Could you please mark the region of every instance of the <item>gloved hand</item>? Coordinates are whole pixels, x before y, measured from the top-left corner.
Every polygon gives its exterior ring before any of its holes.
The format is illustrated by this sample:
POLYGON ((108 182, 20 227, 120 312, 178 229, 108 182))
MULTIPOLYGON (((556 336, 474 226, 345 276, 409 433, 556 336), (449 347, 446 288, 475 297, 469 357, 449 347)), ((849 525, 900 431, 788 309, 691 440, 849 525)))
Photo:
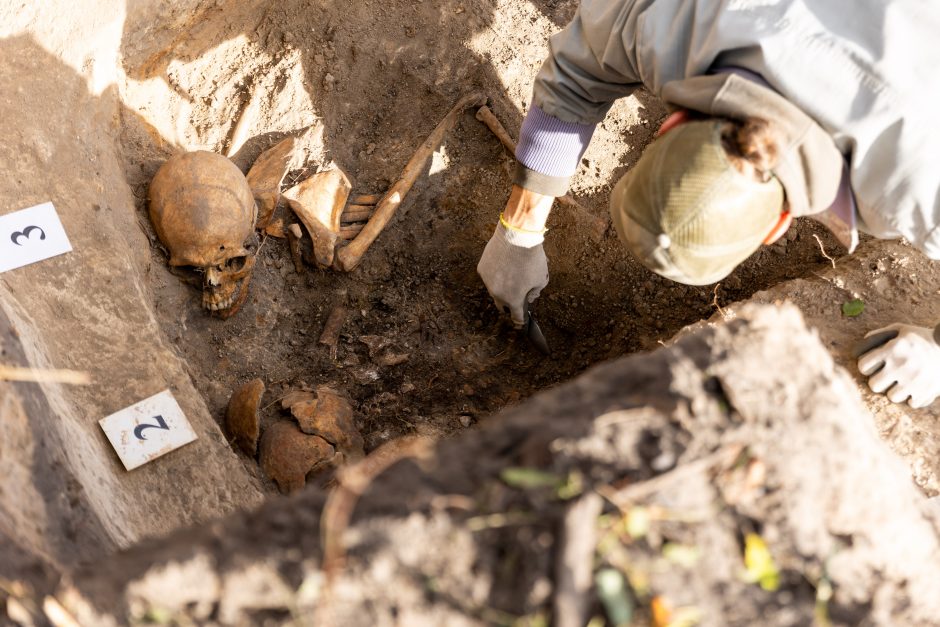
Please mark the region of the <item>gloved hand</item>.
POLYGON ((525 322, 524 303, 534 301, 548 283, 549 277, 546 257, 542 245, 544 238, 542 232, 523 231, 506 228, 503 224, 498 224, 494 233, 485 248, 477 267, 478 272, 500 311, 509 312, 515 326, 520 329, 525 322))
POLYGON ((929 406, 940 394, 940 346, 934 338, 933 329, 903 324, 895 324, 870 332, 866 337, 888 330, 898 330, 898 336, 883 346, 863 354, 858 360, 858 368, 863 375, 870 376, 868 384, 874 393, 885 393, 892 402, 901 403, 907 400, 912 409, 929 406))

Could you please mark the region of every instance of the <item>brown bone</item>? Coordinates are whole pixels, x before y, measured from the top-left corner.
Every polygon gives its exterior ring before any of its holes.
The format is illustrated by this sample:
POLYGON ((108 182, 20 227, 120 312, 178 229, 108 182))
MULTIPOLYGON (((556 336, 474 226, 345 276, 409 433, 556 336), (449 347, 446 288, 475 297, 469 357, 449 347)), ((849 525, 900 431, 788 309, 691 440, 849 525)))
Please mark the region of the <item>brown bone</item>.
MULTIPOLYGON (((575 210, 577 217, 583 220, 588 224, 592 238, 597 241, 602 240, 607 227, 607 221, 592 214, 569 195, 566 195, 556 198, 559 203, 575 210)), ((516 144, 505 128, 485 104, 477 111, 476 118, 485 124, 501 142, 511 154, 515 156, 516 144)))
POLYGON ((265 390, 265 385, 261 379, 253 379, 236 390, 231 396, 226 413, 226 427, 236 444, 247 456, 254 457, 256 452, 259 435, 259 419, 258 412, 261 398, 265 390))
POLYGON ((364 254, 386 226, 419 176, 423 171, 427 162, 443 140, 444 136, 455 124, 461 113, 468 107, 479 106, 486 104, 486 96, 481 93, 475 93, 462 98, 438 125, 416 151, 403 170, 401 175, 377 205, 374 213, 367 224, 351 243, 337 252, 334 267, 339 270, 350 271, 357 267, 364 254))
POLYGON ((322 267, 330 267, 333 263, 335 250, 340 231, 340 218, 351 188, 348 177, 339 168, 316 174, 284 193, 291 207, 311 235, 315 260, 322 267))
POLYGON ((258 229, 264 229, 268 224, 279 200, 280 194, 280 187, 293 159, 297 142, 294 137, 288 137, 264 152, 258 157, 246 177, 249 185, 258 204, 258 215, 255 226, 258 229))

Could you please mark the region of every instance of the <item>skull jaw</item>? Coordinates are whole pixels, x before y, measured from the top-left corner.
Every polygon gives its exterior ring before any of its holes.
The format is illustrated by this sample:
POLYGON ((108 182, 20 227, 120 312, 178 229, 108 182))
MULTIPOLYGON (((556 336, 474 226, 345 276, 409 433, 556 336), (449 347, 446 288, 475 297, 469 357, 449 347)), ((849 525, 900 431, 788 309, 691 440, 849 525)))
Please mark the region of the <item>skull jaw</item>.
POLYGON ((209 279, 211 275, 207 272, 207 280, 203 288, 203 296, 202 300, 203 306, 213 316, 223 319, 227 319, 237 313, 247 299, 254 261, 254 257, 250 257, 245 266, 241 271, 223 274, 221 281, 217 282, 209 279))
POLYGON ((250 279, 250 275, 242 280, 233 282, 223 288, 203 292, 203 307, 213 316, 222 319, 227 319, 237 313, 246 301, 248 296, 250 279))

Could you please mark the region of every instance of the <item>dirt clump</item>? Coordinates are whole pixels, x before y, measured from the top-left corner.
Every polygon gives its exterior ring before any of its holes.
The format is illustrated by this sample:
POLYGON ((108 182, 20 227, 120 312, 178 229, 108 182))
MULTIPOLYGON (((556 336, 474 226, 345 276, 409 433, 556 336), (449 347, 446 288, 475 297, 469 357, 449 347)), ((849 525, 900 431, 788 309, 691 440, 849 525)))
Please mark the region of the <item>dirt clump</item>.
MULTIPOLYGON (((149 613, 185 622, 223 615, 233 621, 292 624, 294 614, 335 624, 416 625, 540 624, 551 616, 556 586, 566 518, 578 500, 604 495, 596 542, 583 557, 595 564, 594 573, 619 573, 635 621, 650 622, 654 611, 695 618, 699 625, 806 624, 825 618, 835 624, 934 624, 939 611, 938 512, 926 506, 903 465, 879 440, 849 378, 802 322, 795 307, 743 308, 734 321, 697 330, 665 349, 610 362, 504 413, 481 428, 439 443, 428 459, 403 459, 375 478, 359 500, 349 528, 323 528, 320 515, 330 498, 315 489, 212 527, 179 533, 167 540, 116 556, 93 572, 77 573, 59 595, 80 620, 102 624, 138 620, 149 613), (322 570, 322 538, 340 539, 347 551, 346 563, 328 579, 322 570), (161 591, 183 571, 205 584, 167 597, 161 591)), ((587 617, 604 615, 604 605, 591 589, 586 600, 587 617)))

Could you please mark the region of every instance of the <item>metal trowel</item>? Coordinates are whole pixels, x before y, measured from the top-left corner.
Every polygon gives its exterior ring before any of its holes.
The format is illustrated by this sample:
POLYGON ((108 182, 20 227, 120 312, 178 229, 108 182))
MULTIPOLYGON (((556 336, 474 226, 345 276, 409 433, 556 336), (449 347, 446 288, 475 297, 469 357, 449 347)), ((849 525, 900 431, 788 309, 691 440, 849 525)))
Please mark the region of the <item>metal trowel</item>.
POLYGON ((545 337, 540 328, 530 309, 530 303, 526 300, 523 307, 524 321, 523 330, 530 341, 539 351, 545 355, 550 355, 551 352, 545 337))

